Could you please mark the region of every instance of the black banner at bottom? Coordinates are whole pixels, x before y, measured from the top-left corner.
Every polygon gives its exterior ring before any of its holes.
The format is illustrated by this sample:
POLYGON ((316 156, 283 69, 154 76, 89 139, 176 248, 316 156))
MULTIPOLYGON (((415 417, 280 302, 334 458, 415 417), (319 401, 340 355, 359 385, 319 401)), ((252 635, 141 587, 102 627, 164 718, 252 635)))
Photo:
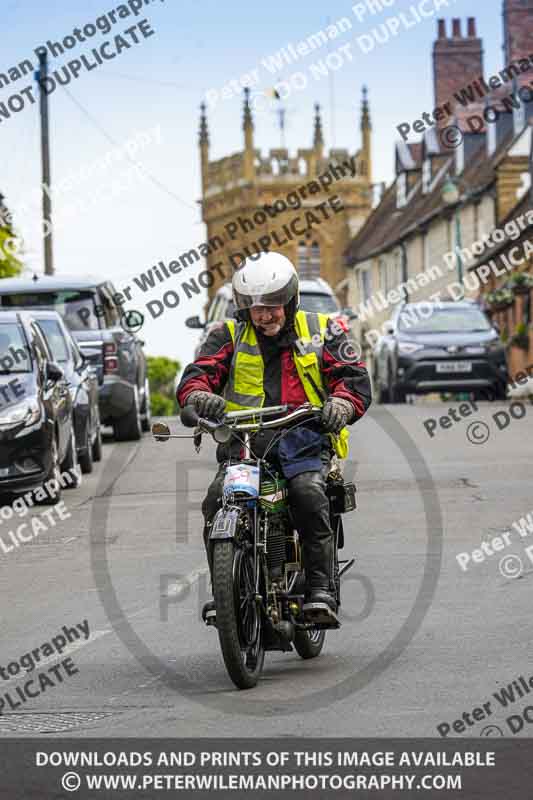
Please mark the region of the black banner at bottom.
POLYGON ((533 796, 533 739, 498 739, 490 738, 465 740, 419 739, 142 739, 24 739, 2 739, 1 750, 0 797, 12 800, 49 800, 113 798, 204 798, 216 796, 231 798, 288 798, 296 795, 307 798, 433 798, 520 800, 533 796))

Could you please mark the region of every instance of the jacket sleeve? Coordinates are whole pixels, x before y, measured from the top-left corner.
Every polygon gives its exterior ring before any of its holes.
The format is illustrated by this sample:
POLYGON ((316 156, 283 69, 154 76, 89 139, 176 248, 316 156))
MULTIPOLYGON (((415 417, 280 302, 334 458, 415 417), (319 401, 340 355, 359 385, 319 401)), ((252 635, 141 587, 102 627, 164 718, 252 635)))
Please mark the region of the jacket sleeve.
POLYGON ((225 386, 228 376, 233 353, 233 344, 230 331, 226 323, 221 323, 213 327, 201 349, 197 359, 186 367, 179 383, 176 394, 178 402, 181 407, 185 405, 187 397, 194 391, 198 390, 221 394, 225 386))
POLYGON ((337 319, 329 320, 325 335, 322 360, 322 371, 324 382, 328 390, 329 395, 347 400, 353 405, 355 413, 353 423, 363 416, 371 404, 371 385, 369 376, 364 362, 360 360, 361 350, 357 343, 351 338, 349 330, 343 322, 337 319))

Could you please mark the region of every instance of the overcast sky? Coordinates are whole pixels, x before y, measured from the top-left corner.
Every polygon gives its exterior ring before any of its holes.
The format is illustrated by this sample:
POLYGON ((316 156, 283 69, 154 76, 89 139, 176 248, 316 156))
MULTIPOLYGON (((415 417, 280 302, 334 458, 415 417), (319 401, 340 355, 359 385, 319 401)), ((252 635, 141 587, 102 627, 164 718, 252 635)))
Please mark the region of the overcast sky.
MULTIPOLYGON (((89 72, 82 70, 78 79, 50 94, 52 179, 55 186, 74 174, 71 188, 53 202, 58 211, 54 245, 57 274, 94 274, 111 278, 118 289, 131 284, 131 277, 162 260, 167 262, 206 239, 206 232, 199 213, 200 175, 197 141, 199 104, 207 91, 221 92, 228 83, 257 68, 257 90, 269 89, 280 76, 271 76, 261 61, 290 43, 294 45, 346 16, 353 27, 330 43, 330 52, 349 44, 332 85, 327 78, 314 79, 308 67, 328 54, 326 48, 301 58, 281 73, 286 81, 294 72, 303 72, 308 86, 287 98, 287 145, 291 151, 311 145, 314 101, 322 104, 326 146, 346 147, 352 152, 360 147, 359 121, 362 83, 368 84, 372 120, 374 181, 390 181, 393 173, 393 145, 398 136, 395 127, 433 109, 432 48, 438 17, 462 17, 475 16, 485 51, 485 74, 503 66, 501 1, 450 0, 432 16, 418 23, 410 8, 420 0, 388 0, 380 14, 364 13, 364 1, 355 14, 351 3, 329 0, 328 4, 275 0, 259 5, 237 0, 229 4, 211 0, 155 0, 138 15, 118 20, 108 35, 100 33, 50 62, 51 72, 146 17, 156 34, 145 39, 137 29, 139 43, 89 72), (401 22, 396 36, 371 48, 372 28, 403 11, 409 30, 401 22), (118 145, 120 151, 89 178, 80 176, 81 168, 99 163, 118 145), (124 154, 126 142, 133 159, 143 167, 138 171, 124 154)), ((33 211, 25 211, 40 184, 39 118, 37 105, 30 105, 0 124, 0 191, 5 195, 26 242, 28 265, 42 272, 38 209, 33 199, 33 211)), ((34 49, 50 40, 58 41, 120 5, 97 0, 3 1, 1 74, 28 57, 36 65, 34 49)), ((199 334, 184 327, 185 317, 200 312, 204 300, 195 297, 157 320, 147 319, 143 332, 149 354, 171 356, 187 362, 199 334)), ((242 150, 242 98, 234 96, 210 104, 209 121, 212 159, 242 150)), ((264 151, 281 144, 274 113, 266 111, 255 115, 255 142, 264 151)), ((35 81, 29 76, 0 89, 0 103, 35 81)), ((131 307, 140 307, 172 286, 170 281, 149 297, 133 291, 131 307)))

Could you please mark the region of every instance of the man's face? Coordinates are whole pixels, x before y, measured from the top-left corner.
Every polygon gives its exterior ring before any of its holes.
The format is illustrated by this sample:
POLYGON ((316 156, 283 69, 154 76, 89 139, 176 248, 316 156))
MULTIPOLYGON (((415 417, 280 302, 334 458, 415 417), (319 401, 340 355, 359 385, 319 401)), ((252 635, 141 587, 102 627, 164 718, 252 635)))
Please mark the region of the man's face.
POLYGON ((274 336, 278 334, 285 324, 286 318, 284 305, 278 306, 257 306, 250 308, 250 314, 252 322, 265 336, 274 336))

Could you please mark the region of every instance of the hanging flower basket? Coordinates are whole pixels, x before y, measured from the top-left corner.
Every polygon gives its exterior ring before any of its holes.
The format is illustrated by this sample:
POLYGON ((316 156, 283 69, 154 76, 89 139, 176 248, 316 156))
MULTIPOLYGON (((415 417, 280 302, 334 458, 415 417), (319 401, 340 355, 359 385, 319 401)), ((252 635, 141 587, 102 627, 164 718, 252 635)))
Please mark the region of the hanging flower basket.
POLYGON ((511 336, 510 343, 513 345, 528 352, 529 348, 529 334, 528 327, 525 323, 521 323, 517 325, 517 326, 512 337, 511 336))
POLYGON ((496 312, 503 311, 513 305, 513 292, 508 289, 499 289, 493 292, 489 292, 485 298, 491 312, 496 312))
POLYGON ((509 287, 515 295, 527 295, 533 287, 533 275, 525 272, 519 272, 513 274, 510 278, 508 283, 509 287))

